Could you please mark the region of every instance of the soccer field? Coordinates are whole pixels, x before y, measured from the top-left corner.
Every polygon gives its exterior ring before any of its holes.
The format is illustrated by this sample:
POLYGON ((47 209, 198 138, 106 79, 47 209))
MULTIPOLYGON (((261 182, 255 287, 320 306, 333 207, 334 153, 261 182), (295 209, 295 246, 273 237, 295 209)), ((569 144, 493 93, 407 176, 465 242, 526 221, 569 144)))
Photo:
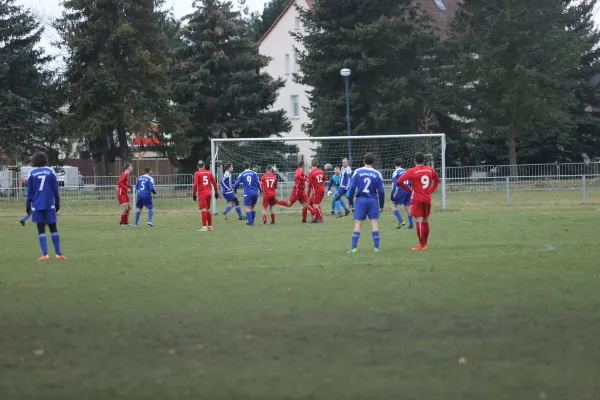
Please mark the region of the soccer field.
POLYGON ((299 213, 278 215, 278 225, 249 227, 235 217, 227 221, 216 215, 214 232, 197 233, 200 217, 192 200, 157 200, 153 229, 143 225, 138 229, 118 227, 119 207, 113 203, 84 204, 64 203, 59 222, 63 250, 69 260, 40 263, 36 227, 29 222, 23 229, 17 222, 23 212, 21 204, 0 207, 0 399, 64 400, 233 399, 341 399, 542 399, 600 399, 600 247, 598 243, 598 206, 464 207, 432 214, 428 252, 410 252, 417 242, 414 230, 396 230, 393 214, 386 209, 381 225, 381 254, 373 253, 371 235, 365 225, 357 254, 349 255, 352 219, 327 217, 325 225, 299 224, 299 213))

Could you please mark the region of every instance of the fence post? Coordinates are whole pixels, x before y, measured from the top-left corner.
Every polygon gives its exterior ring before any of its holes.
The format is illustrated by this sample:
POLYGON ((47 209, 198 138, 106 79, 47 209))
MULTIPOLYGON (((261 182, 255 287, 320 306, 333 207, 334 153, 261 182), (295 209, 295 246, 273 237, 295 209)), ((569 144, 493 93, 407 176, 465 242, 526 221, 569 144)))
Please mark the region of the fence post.
POLYGON ((584 205, 587 204, 587 200, 586 185, 586 177, 584 174, 582 177, 583 199, 583 203, 584 205))
POLYGON ((506 178, 506 205, 509 206, 510 206, 510 178, 508 175, 506 178))

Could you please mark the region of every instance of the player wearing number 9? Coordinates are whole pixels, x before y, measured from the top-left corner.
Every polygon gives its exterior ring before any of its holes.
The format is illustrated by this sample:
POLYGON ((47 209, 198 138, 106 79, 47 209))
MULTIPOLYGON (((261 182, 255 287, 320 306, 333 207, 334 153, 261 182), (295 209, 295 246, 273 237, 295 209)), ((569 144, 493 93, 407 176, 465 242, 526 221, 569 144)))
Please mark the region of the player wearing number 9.
POLYGON ((352 239, 352 248, 349 253, 356 253, 362 225, 363 221, 369 218, 371 225, 375 252, 379 252, 380 236, 378 224, 380 213, 383 210, 385 197, 383 180, 380 172, 372 168, 376 157, 371 153, 366 153, 363 159, 364 163, 364 167, 357 169, 354 173, 350 182, 349 191, 349 203, 354 209, 354 214, 355 224, 352 239), (354 198, 356 194, 356 204, 354 207, 354 198))
POLYGON ((431 195, 436 189, 440 181, 440 178, 433 168, 425 165, 425 158, 423 153, 415 153, 415 167, 411 168, 398 178, 396 184, 407 191, 412 192, 411 201, 411 214, 414 218, 416 222, 416 232, 420 243, 411 250, 426 250, 429 232, 429 227, 428 218, 430 214, 431 204, 431 195), (404 182, 410 180, 412 187, 408 187, 404 182))
POLYGON ((234 191, 237 191, 241 183, 243 184, 244 194, 244 203, 246 214, 248 221, 247 225, 253 226, 256 214, 255 207, 258 200, 259 193, 263 192, 258 175, 251 168, 251 164, 247 161, 244 165, 245 169, 238 177, 234 185, 234 191))
POLYGON ((26 211, 32 214, 32 221, 37 224, 39 242, 42 253, 41 261, 49 260, 48 249, 45 228, 46 224, 48 225, 51 233, 52 240, 56 254, 56 259, 62 260, 66 258, 61 253, 59 234, 57 230, 57 213, 60 207, 60 198, 58 182, 57 178, 52 168, 47 167, 48 162, 48 158, 45 153, 39 152, 34 155, 32 162, 33 168, 29 173, 27 183, 27 188, 26 211))

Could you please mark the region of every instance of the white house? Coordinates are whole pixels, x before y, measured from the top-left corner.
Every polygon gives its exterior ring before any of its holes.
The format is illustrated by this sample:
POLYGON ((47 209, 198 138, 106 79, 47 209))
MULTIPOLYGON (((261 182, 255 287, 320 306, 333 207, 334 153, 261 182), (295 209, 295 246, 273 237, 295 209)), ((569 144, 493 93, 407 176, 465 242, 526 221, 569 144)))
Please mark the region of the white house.
MULTIPOLYGON (((307 87, 294 82, 292 74, 299 71, 295 58, 294 47, 302 49, 301 45, 289 33, 295 31, 302 32, 303 28, 296 6, 307 8, 312 6, 309 0, 291 0, 270 28, 258 42, 260 54, 271 57, 273 61, 264 69, 275 78, 283 78, 286 82, 285 86, 281 89, 278 97, 274 105, 274 109, 282 109, 287 111, 287 115, 292 125, 292 130, 285 136, 296 137, 307 137, 302 130, 302 124, 310 121, 302 107, 308 106, 307 87)), ((310 157, 310 141, 293 143, 298 145, 300 153, 307 161, 310 157)))
MULTIPOLYGON (((288 117, 292 124, 292 130, 285 136, 296 137, 306 137, 301 128, 302 124, 311 122, 302 107, 308 106, 307 88, 294 82, 292 73, 298 72, 298 67, 295 61, 294 48, 302 49, 302 45, 294 40, 290 32, 303 32, 303 27, 296 6, 306 8, 312 7, 311 0, 290 0, 284 9, 269 29, 258 42, 260 54, 271 57, 273 61, 264 69, 275 78, 283 78, 286 82, 285 86, 281 89, 278 97, 274 105, 274 109, 283 109, 287 111, 288 117)), ((439 28, 441 35, 445 36, 449 24, 461 0, 418 0, 421 10, 429 16, 432 24, 439 28)), ((307 161, 311 156, 310 141, 297 143, 301 154, 307 161)))

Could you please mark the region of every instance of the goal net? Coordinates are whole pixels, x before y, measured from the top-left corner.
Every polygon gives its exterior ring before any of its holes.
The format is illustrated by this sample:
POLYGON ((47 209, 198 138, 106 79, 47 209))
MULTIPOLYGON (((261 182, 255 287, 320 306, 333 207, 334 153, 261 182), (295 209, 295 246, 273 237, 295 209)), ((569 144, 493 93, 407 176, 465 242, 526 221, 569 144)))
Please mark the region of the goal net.
MULTIPOLYGON (((253 170, 261 176, 268 165, 272 166, 279 179, 278 186, 278 199, 288 199, 294 184, 294 175, 299 161, 304 161, 307 174, 312 160, 316 158, 321 169, 325 170, 328 180, 334 174, 335 167, 340 167, 343 159, 348 159, 353 171, 363 165, 362 159, 364 154, 368 152, 374 153, 376 159, 375 168, 381 172, 385 182, 386 194, 390 192, 392 175, 395 169, 392 162, 399 157, 403 162, 403 168, 407 169, 414 166, 414 153, 421 152, 425 155, 427 164, 435 168, 442 180, 439 190, 441 194, 441 207, 446 209, 445 182, 445 134, 412 134, 402 135, 355 136, 351 137, 291 138, 211 139, 211 170, 219 182, 223 175, 225 166, 232 163, 234 170, 232 174, 234 179, 241 173, 245 162, 250 162, 253 170), (323 168, 328 164, 332 165, 330 171, 323 168)), ((213 201, 213 212, 217 213, 224 205, 213 201)))

